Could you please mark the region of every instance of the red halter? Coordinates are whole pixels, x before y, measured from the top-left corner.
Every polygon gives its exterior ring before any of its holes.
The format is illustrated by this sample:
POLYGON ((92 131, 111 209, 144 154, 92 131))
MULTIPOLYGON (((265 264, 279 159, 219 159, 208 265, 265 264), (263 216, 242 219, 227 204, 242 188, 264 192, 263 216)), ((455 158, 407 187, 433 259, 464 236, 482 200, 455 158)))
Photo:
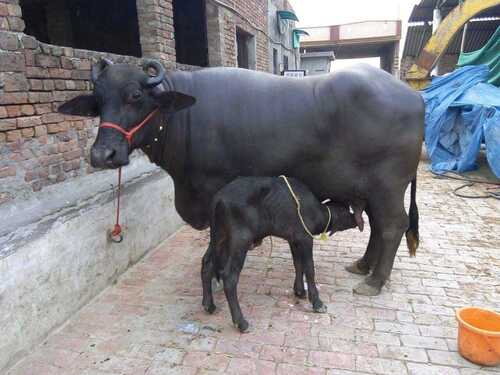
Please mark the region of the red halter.
MULTIPOLYGON (((132 139, 135 133, 139 131, 143 127, 147 124, 150 119, 160 110, 156 109, 148 114, 144 120, 134 127, 129 131, 124 130, 123 128, 116 124, 109 122, 104 122, 100 124, 99 128, 112 128, 118 131, 124 135, 128 142, 130 147, 132 143, 132 139)), ((118 179, 117 202, 116 222, 112 231, 110 231, 109 236, 111 241, 118 243, 123 240, 122 229, 119 223, 120 211, 121 180, 121 166, 118 170, 118 179)))
POLYGON ((147 115, 145 119, 137 125, 133 127, 130 131, 127 131, 120 126, 116 124, 109 122, 105 122, 101 123, 99 127, 102 128, 112 128, 118 131, 124 135, 130 146, 132 143, 132 139, 135 133, 137 132, 148 123, 148 122, 159 110, 158 108, 153 111, 147 115))

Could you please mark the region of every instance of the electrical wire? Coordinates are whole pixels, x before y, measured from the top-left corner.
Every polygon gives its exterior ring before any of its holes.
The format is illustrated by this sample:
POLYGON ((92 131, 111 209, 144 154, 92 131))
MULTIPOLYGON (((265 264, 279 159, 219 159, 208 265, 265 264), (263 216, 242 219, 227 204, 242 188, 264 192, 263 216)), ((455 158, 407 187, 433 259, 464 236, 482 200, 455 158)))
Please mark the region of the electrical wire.
POLYGON ((500 182, 490 181, 485 179, 481 179, 465 177, 456 172, 449 171, 442 173, 438 173, 431 170, 431 173, 437 177, 434 178, 445 178, 460 181, 467 182, 453 190, 453 194, 457 196, 462 198, 473 199, 481 199, 492 198, 500 200, 500 182), (465 188, 469 188, 474 186, 477 184, 483 184, 492 185, 496 186, 492 188, 486 188, 484 194, 480 195, 474 195, 464 194, 459 191, 465 188))

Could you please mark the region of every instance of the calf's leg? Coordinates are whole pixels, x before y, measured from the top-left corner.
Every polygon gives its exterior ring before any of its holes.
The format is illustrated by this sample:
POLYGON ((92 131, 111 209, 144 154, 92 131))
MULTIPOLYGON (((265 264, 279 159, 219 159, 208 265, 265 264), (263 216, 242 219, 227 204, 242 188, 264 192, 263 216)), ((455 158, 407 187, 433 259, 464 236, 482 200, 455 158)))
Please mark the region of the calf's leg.
POLYGON ((303 262, 301 254, 298 248, 293 246, 293 242, 288 242, 291 250, 295 271, 295 279, 293 288, 295 296, 302 299, 306 297, 306 292, 304 286, 304 281, 303 262))
POLYGON ((319 293, 316 286, 315 279, 315 274, 313 256, 313 241, 310 237, 305 239, 296 241, 292 243, 292 253, 300 254, 301 259, 303 268, 306 278, 308 286, 308 296, 309 300, 312 305, 314 311, 319 313, 323 313, 327 311, 327 308, 319 298, 319 293))
POLYGON ((235 241, 233 239, 229 245, 229 258, 225 268, 221 276, 223 280, 224 290, 231 314, 233 323, 242 333, 249 331, 249 324, 242 313, 237 294, 237 286, 240 274, 243 267, 246 256, 246 253, 252 244, 251 242, 235 241))
POLYGON ((206 312, 211 314, 215 311, 216 307, 213 300, 212 281, 215 275, 213 266, 212 257, 214 254, 212 243, 211 242, 208 248, 202 259, 201 276, 202 281, 203 297, 202 304, 206 312))

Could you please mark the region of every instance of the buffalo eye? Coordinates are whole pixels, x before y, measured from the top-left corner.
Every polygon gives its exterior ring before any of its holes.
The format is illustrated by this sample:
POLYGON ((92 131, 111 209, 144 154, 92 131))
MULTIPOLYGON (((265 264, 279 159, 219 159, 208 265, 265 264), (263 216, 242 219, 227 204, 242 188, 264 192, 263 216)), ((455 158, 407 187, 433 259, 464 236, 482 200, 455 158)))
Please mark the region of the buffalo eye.
POLYGON ((130 100, 133 102, 139 101, 142 97, 142 92, 139 90, 135 90, 130 96, 130 100))

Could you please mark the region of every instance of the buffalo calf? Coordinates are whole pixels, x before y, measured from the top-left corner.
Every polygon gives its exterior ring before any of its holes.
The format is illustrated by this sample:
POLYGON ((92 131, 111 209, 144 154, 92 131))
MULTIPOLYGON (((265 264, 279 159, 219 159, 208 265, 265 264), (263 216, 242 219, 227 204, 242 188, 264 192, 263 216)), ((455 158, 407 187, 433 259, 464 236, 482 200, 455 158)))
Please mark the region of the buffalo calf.
MULTIPOLYGON (((305 298, 306 294, 303 279, 304 273, 308 284, 308 297, 315 312, 326 312, 326 307, 320 299, 315 283, 314 267, 312 251, 313 239, 306 231, 297 213, 297 205, 284 179, 280 177, 240 177, 222 188, 214 197, 211 207, 211 233, 209 247, 202 261, 203 306, 207 312, 213 313, 215 309, 212 293, 212 277, 222 279, 233 322, 241 332, 247 331, 249 326, 241 311, 237 295, 237 285, 247 252, 266 237, 272 235, 285 239, 290 245, 295 271, 294 293, 297 297, 305 298)), ((330 203, 326 206, 320 203, 307 187, 298 180, 290 178, 289 182, 301 205, 301 215, 308 230, 313 234, 346 230, 357 226, 355 216, 349 212, 349 207, 330 203), (331 214, 331 219, 328 225, 329 210, 331 214)))

